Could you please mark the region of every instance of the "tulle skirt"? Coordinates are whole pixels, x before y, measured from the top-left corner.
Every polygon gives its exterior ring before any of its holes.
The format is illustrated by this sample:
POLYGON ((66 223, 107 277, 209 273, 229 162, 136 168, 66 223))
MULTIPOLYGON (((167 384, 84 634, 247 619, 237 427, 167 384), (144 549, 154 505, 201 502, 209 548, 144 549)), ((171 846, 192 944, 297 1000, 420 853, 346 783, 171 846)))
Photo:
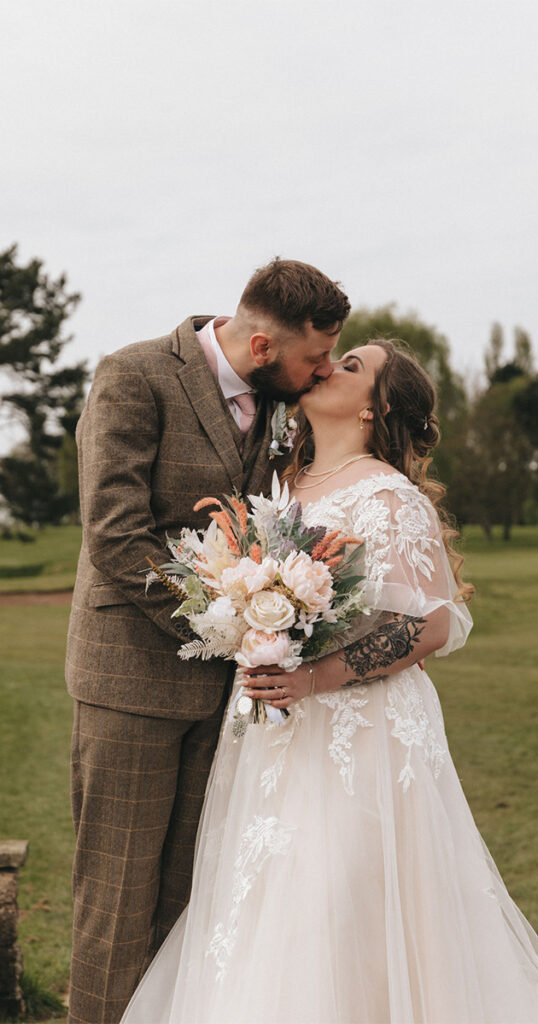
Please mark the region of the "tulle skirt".
POLYGON ((426 673, 416 667, 384 681, 306 699, 294 707, 286 725, 250 726, 245 736, 235 741, 229 721, 225 718, 200 824, 191 901, 150 967, 124 1015, 122 1024, 461 1024, 538 1022, 538 938, 509 896, 474 823, 448 751, 437 694, 426 673))

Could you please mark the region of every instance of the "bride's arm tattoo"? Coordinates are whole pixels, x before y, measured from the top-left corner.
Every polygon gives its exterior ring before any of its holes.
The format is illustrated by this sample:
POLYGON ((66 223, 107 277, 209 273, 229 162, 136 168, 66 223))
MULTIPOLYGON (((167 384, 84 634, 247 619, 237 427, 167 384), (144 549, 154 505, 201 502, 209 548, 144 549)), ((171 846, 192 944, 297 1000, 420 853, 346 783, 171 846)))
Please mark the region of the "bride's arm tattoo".
POLYGON ((383 625, 382 629, 368 634, 345 649, 341 655, 341 659, 354 677, 345 682, 342 686, 347 687, 363 682, 369 682, 385 678, 382 672, 372 676, 368 674, 384 668, 410 655, 426 623, 426 619, 407 615, 396 615, 392 621, 383 625))

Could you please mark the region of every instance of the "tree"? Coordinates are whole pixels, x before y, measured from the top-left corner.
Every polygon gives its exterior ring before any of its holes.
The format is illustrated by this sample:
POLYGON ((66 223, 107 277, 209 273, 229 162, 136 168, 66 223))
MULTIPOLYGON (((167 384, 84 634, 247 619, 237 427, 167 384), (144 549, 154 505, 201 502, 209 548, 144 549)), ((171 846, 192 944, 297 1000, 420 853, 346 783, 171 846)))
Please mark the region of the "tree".
POLYGON ((42 261, 34 259, 25 265, 17 263, 17 247, 13 246, 0 254, 0 369, 13 388, 2 395, 2 410, 23 425, 27 440, 0 461, 0 490, 14 516, 28 524, 56 523, 76 509, 78 497, 73 486, 72 471, 68 479, 65 456, 74 442, 75 427, 82 404, 88 372, 84 362, 68 367, 57 367, 58 360, 70 338, 64 335, 64 325, 81 297, 75 293, 68 293, 65 274, 53 281, 44 271, 42 261))
POLYGON ((514 329, 514 361, 524 374, 529 375, 533 374, 533 361, 532 344, 530 336, 527 332, 516 325, 514 329))
POLYGON ((340 355, 375 338, 401 339, 409 345, 434 382, 438 395, 438 413, 441 427, 442 441, 435 454, 435 465, 440 478, 449 486, 449 498, 452 478, 454 457, 460 447, 465 430, 467 399, 462 378, 452 370, 450 363, 450 350, 448 340, 436 328, 421 321, 416 313, 399 314, 395 302, 373 309, 363 307, 353 311, 343 327, 337 350, 340 355))
POLYGON ((521 374, 503 378, 498 368, 496 377, 487 390, 477 396, 469 415, 467 436, 455 474, 455 488, 461 516, 466 520, 480 523, 489 539, 493 523, 502 523, 504 540, 510 540, 512 524, 523 521, 523 510, 532 493, 533 475, 533 447, 528 434, 519 421, 516 409, 518 400, 528 387, 527 378, 521 374))
POLYGON ((491 382, 500 365, 500 360, 504 344, 504 334, 502 326, 498 322, 494 322, 491 327, 489 343, 485 353, 485 366, 487 378, 491 382))
POLYGON ((504 347, 504 335, 503 328, 498 322, 494 322, 491 327, 489 343, 484 355, 485 369, 487 378, 490 383, 502 379, 507 380, 519 374, 530 376, 533 372, 533 361, 532 344, 530 336, 524 329, 518 326, 514 326, 514 356, 512 361, 501 364, 501 357, 504 347))
POLYGON ((523 507, 525 523, 534 524, 538 523, 538 374, 526 379, 525 385, 517 392, 514 401, 514 409, 518 426, 526 435, 533 450, 533 454, 529 466, 531 477, 531 490, 523 507))
POLYGON ((471 400, 466 434, 454 468, 453 493, 461 519, 480 522, 489 538, 493 524, 502 523, 504 540, 510 539, 512 524, 524 521, 527 514, 534 514, 536 507, 536 449, 538 445, 538 377, 531 376, 533 364, 531 338, 526 332, 517 326, 514 331, 514 358, 502 363, 503 336, 500 324, 493 324, 488 348, 485 353, 485 366, 489 386, 471 400))
POLYGON ((531 444, 538 449, 538 376, 534 376, 528 380, 522 388, 517 391, 514 400, 514 408, 520 427, 527 435, 531 444))

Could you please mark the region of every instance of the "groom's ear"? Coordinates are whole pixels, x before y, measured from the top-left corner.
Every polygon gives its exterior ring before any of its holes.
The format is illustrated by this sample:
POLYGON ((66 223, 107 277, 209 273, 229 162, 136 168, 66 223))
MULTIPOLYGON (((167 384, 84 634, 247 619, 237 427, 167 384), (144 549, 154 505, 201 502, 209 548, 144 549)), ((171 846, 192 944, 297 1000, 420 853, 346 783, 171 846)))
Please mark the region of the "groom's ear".
POLYGON ((270 334, 259 332, 252 335, 250 339, 250 354, 257 366, 264 366, 270 361, 271 351, 274 350, 274 342, 270 334))

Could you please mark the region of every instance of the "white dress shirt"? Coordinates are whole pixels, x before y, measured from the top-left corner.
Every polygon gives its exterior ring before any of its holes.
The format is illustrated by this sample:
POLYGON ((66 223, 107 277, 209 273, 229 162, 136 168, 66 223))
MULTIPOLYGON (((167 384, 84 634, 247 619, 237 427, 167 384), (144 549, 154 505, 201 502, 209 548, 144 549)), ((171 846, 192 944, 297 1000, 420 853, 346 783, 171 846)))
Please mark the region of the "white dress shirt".
POLYGON ((197 335, 204 335, 206 340, 209 341, 216 357, 218 384, 236 422, 240 427, 242 412, 234 398, 238 395, 249 393, 256 394, 255 389, 249 384, 240 378, 234 370, 224 354, 215 334, 215 326, 220 326, 232 318, 224 316, 220 316, 209 322, 199 331, 196 331, 197 335))

